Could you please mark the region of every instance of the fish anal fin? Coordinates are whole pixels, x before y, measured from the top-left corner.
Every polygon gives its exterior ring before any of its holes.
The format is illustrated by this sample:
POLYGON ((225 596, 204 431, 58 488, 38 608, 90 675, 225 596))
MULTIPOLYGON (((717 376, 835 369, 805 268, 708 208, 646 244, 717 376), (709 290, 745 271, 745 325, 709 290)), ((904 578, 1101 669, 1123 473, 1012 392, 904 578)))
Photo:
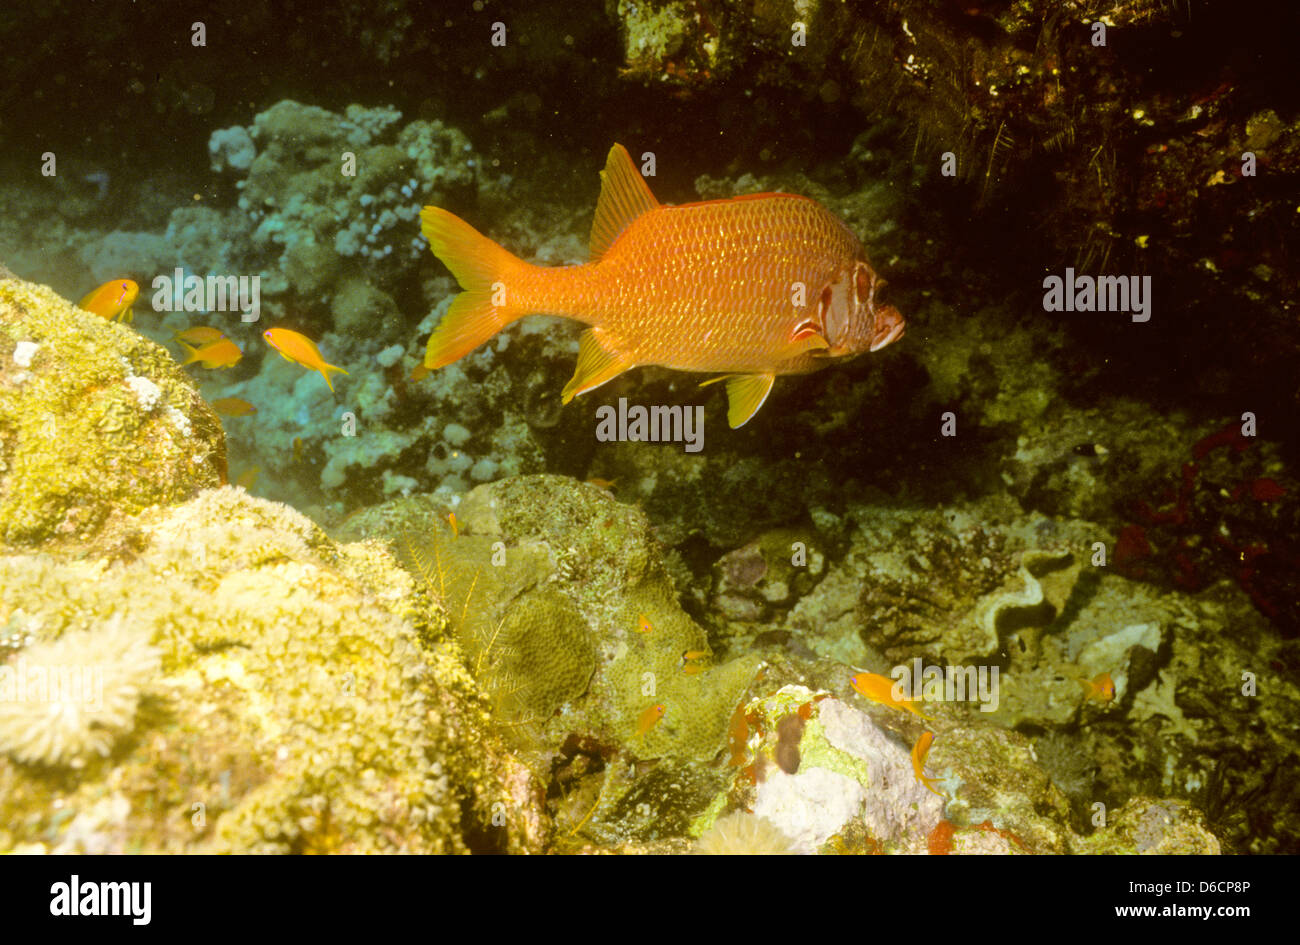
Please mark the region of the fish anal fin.
POLYGON ((730 427, 737 428, 745 424, 761 407, 770 393, 775 377, 771 372, 762 374, 750 374, 732 375, 727 378, 726 385, 729 400, 728 413, 728 420, 730 427))
POLYGON ((605 168, 601 172, 601 190, 593 221, 590 239, 590 261, 597 262, 633 220, 659 205, 626 149, 621 145, 615 144, 608 153, 605 168))
POLYGON ((599 387, 635 365, 634 359, 616 349, 597 327, 584 331, 581 337, 577 364, 573 376, 563 389, 562 402, 567 404, 577 395, 599 387))

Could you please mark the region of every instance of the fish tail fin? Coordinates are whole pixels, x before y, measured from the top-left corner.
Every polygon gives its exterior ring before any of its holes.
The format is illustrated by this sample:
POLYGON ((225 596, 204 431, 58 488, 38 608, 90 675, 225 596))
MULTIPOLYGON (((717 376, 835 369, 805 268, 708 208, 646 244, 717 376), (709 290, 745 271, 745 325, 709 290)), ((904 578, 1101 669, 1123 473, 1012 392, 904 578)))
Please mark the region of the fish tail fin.
POLYGON ((197 348, 180 339, 173 339, 184 348, 188 356, 186 360, 182 362, 182 366, 196 362, 198 359, 197 348))
POLYGON ((450 269, 464 291, 456 297, 429 340, 424 361, 426 368, 435 369, 461 359, 527 312, 509 302, 512 295, 507 284, 508 277, 527 264, 453 214, 436 207, 425 207, 421 214, 422 231, 433 253, 450 269))
POLYGON ((326 363, 322 363, 320 371, 332 393, 334 389, 331 380, 330 372, 337 372, 346 376, 350 376, 346 370, 340 367, 326 363))

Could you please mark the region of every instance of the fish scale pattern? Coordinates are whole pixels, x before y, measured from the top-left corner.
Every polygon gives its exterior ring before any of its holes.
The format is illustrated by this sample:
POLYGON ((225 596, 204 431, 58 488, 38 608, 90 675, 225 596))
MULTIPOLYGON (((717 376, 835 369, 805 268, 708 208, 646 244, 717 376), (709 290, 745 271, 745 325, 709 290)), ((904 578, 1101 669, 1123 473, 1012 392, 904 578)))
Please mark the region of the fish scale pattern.
POLYGON ((815 310, 822 286, 864 254, 857 238, 818 202, 792 195, 767 194, 746 198, 658 208, 642 215, 627 227, 598 265, 546 270, 532 269, 520 277, 526 298, 547 301, 542 310, 566 314, 601 328, 638 362, 696 371, 770 371, 776 354, 789 344, 793 327, 815 310), (805 286, 804 307, 795 306, 795 283, 805 286))

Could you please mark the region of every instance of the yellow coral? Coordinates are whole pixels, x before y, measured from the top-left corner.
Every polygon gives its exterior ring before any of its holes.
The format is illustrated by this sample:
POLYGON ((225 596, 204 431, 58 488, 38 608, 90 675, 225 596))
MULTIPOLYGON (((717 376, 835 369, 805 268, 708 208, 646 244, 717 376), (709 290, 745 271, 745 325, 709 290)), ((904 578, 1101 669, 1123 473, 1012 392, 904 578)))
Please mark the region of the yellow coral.
POLYGON ((147 636, 127 622, 120 612, 111 623, 99 628, 68 632, 55 641, 37 643, 24 649, 0 669, 0 748, 21 763, 81 767, 94 755, 107 756, 117 738, 132 731, 141 694, 159 672, 159 651, 151 646, 147 636))
POLYGON ((695 854, 712 855, 777 855, 794 853, 790 840, 769 819, 737 811, 719 818, 699 839, 694 850, 695 854))

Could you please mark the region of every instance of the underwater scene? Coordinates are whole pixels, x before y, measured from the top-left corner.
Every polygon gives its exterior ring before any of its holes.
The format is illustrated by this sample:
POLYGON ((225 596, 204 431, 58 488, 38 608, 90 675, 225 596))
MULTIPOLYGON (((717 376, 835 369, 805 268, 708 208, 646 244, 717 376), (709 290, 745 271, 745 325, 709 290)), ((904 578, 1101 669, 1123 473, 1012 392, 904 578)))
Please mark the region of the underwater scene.
POLYGON ((1283 854, 1300 852, 1300 87, 1294 57, 1300 7, 1284 0, 270 0, 147 3, 17 0, 0 16, 0 852, 23 853, 1283 854))

